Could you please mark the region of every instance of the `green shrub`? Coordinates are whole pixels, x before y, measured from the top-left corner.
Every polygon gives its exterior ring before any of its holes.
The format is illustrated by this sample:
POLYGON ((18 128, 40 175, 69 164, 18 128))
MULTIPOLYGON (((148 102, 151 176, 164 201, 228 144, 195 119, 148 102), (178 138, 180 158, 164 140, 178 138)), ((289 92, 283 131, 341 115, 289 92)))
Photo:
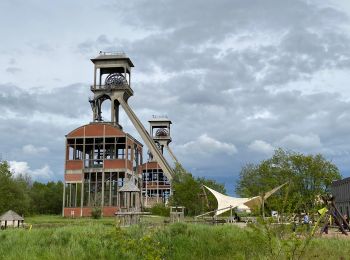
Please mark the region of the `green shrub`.
POLYGON ((92 218, 97 219, 101 218, 102 214, 102 212, 101 208, 97 207, 95 207, 94 209, 93 207, 91 214, 92 218))
POLYGON ((165 206, 166 205, 160 204, 155 204, 150 210, 151 214, 161 216, 169 217, 170 215, 170 208, 165 206))

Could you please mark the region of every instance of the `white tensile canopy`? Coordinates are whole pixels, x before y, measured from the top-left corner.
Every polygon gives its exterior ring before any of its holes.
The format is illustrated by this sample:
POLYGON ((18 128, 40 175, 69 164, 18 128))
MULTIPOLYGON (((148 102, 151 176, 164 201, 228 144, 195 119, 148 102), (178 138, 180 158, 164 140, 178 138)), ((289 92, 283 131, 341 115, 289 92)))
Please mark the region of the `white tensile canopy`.
MULTIPOLYGON (((215 215, 219 215, 225 212, 230 210, 232 208, 236 208, 239 210, 248 210, 256 206, 260 206, 262 203, 262 198, 261 196, 257 196, 249 198, 238 198, 225 195, 218 192, 204 185, 204 187, 210 191, 215 197, 217 199, 218 205, 215 215)), ((288 183, 285 183, 281 185, 268 192, 264 194, 264 200, 265 200, 282 187, 288 183)))

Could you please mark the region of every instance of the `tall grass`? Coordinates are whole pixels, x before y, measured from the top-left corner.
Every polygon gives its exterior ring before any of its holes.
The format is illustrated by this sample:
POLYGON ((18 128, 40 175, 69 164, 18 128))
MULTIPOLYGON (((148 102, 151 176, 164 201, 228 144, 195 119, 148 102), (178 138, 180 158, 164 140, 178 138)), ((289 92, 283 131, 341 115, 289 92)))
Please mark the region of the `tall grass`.
MULTIPOLYGON (((282 238, 277 235, 279 231, 267 231, 260 227, 241 228, 234 226, 212 226, 178 223, 166 226, 152 227, 144 224, 123 229, 114 226, 112 218, 103 221, 87 220, 66 220, 62 220, 65 226, 54 225, 49 227, 36 228, 35 224, 32 230, 19 229, 0 231, 0 259, 7 259, 292 259, 291 253, 297 243, 303 243, 302 239, 294 238, 290 236, 282 238)), ((344 239, 334 239, 315 238, 310 243, 302 255, 295 254, 296 258, 307 259, 313 258, 322 259, 339 259, 343 257, 347 258, 350 254, 350 240, 344 239)), ((49 222, 56 224, 59 220, 49 219, 49 222)))

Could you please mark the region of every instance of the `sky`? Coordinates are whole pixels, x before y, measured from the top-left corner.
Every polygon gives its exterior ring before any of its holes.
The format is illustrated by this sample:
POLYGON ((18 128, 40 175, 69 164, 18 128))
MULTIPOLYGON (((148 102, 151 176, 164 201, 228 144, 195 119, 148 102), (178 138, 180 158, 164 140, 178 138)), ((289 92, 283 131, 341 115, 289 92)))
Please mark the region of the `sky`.
MULTIPOLYGON (((248 163, 256 163, 271 156, 277 147, 307 154, 320 153, 337 165, 343 177, 350 176, 350 89, 347 84, 350 73, 350 2, 343 0, 302 0, 192 0, 122 1, 100 0, 53 1, 37 0, 1 0, 0 5, 0 139, 0 152, 2 159, 8 160, 14 173, 27 173, 35 180, 45 182, 63 179, 65 135, 74 129, 91 121, 92 113, 88 100, 92 94, 89 89, 93 79, 93 65, 90 60, 101 51, 124 51, 135 64, 132 74, 134 96, 129 99, 129 103, 146 127, 153 115, 167 115, 172 122, 172 149, 185 168, 196 176, 209 177, 225 184, 228 193, 232 193, 241 168, 248 163)), ((127 117, 122 113, 121 123, 125 131, 141 140, 127 117)))

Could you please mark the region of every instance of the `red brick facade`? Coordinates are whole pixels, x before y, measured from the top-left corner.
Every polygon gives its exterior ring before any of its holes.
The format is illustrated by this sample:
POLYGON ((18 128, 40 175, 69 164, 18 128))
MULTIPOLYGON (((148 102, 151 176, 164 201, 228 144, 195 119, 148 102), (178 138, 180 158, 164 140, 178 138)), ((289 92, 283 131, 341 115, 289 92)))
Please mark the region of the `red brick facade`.
MULTIPOLYGON (((92 123, 88 125, 82 126, 74 130, 67 135, 66 149, 65 180, 65 198, 63 213, 64 217, 84 217, 91 216, 92 207, 87 207, 87 197, 86 188, 90 187, 87 183, 86 176, 92 173, 98 176, 97 174, 113 173, 117 173, 124 177, 124 173, 133 171, 133 162, 136 152, 141 158, 142 154, 142 144, 129 135, 125 133, 117 127, 107 123, 92 123), (92 148, 92 142, 88 143, 89 139, 93 140, 100 139, 105 140, 107 139, 112 140, 115 136, 115 145, 119 148, 124 145, 124 150, 122 154, 125 158, 120 159, 114 154, 114 158, 109 154, 109 159, 103 154, 109 152, 109 149, 104 152, 105 146, 110 145, 110 141, 101 146, 101 156, 97 159, 85 151, 89 149, 95 152, 92 148), (75 207, 80 205, 81 201, 85 202, 83 207, 75 207), (122 140, 118 145, 118 140, 122 140), (81 183, 85 182, 84 187, 81 183)), ((116 206, 107 206, 102 208, 102 216, 113 216, 118 209, 119 202, 114 199, 112 203, 107 204, 116 206)), ((142 166, 138 167, 139 173, 142 171, 142 166)), ((108 188, 107 193, 112 192, 108 188)), ((114 150, 115 153, 119 154, 114 150)))
MULTIPOLYGON (((77 207, 75 208, 64 208, 64 216, 67 217, 89 217, 91 216, 92 208, 88 207, 79 208, 77 207)), ((102 214, 102 215, 106 217, 110 217, 115 215, 115 212, 119 211, 119 208, 117 207, 103 207, 102 214)))

